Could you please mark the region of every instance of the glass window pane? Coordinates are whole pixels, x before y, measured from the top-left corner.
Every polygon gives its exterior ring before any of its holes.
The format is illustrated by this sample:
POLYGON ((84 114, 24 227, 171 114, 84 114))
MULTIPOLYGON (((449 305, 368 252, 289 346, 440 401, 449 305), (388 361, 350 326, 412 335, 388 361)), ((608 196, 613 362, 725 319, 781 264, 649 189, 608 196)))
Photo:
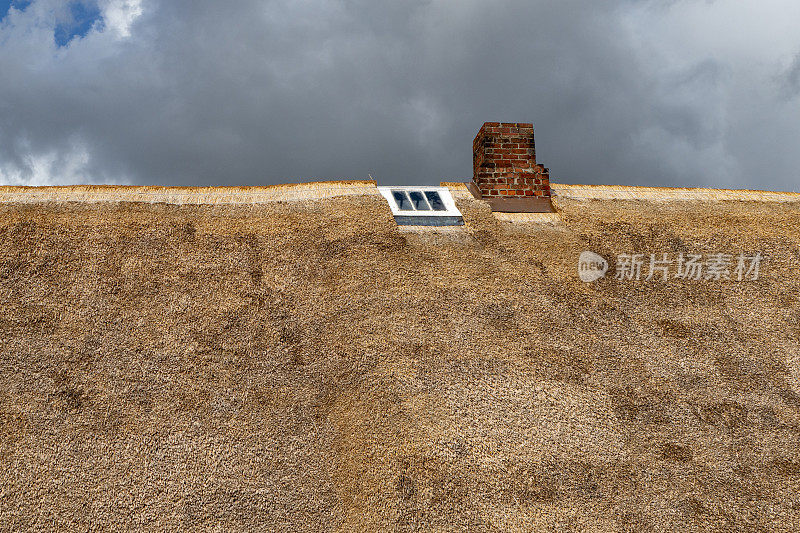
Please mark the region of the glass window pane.
POLYGON ((434 211, 445 211, 446 207, 443 202, 438 192, 434 191, 426 191, 425 195, 429 203, 434 211))
POLYGON ((404 191, 392 191, 392 195, 397 205, 399 210, 413 210, 411 203, 408 198, 408 197, 404 191))
POLYGON ((416 210, 431 210, 427 203, 423 195, 420 191, 413 191, 409 193, 411 201, 413 205, 416 210))

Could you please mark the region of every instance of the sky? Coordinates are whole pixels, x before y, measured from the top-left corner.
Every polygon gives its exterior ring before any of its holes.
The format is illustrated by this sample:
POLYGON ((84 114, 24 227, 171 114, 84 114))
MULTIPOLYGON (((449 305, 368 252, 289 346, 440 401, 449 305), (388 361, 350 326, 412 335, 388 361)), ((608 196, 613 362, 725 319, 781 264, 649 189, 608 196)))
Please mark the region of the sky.
POLYGON ((533 122, 536 131, 537 161, 550 168, 553 182, 800 190, 800 1, 777 0, 367 0, 0 0, 0 185, 52 185, 86 183, 181 185, 253 185, 335 179, 376 179, 379 184, 433 184, 472 178, 472 140, 484 121, 533 122))

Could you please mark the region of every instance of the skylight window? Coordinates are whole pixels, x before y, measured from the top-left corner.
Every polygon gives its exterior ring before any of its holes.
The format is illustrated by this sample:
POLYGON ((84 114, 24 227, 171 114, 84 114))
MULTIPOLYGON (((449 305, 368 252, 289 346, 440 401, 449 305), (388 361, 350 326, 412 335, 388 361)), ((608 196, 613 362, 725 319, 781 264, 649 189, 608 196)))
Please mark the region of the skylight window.
POLYGON ((422 192, 418 191, 410 191, 408 194, 410 198, 415 210, 420 211, 426 211, 431 209, 427 202, 422 192))
POLYGON ((404 191, 396 191, 396 190, 392 192, 393 199, 399 210, 413 210, 408 194, 404 191))
POLYGON ((432 209, 435 211, 445 211, 446 208, 438 192, 434 191, 425 191, 425 196, 432 209))
POLYGON ((445 187, 377 187, 389 204, 396 221, 400 225, 425 225, 430 226, 463 225, 463 219, 461 213, 456 207, 450 191, 445 187))

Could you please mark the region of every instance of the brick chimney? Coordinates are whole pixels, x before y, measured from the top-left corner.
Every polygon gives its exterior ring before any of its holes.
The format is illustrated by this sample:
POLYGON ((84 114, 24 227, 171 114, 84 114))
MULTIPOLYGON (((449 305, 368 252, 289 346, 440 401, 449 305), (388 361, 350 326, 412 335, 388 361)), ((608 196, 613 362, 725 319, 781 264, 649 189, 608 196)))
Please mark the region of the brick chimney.
POLYGON ((470 189, 476 197, 488 201, 494 211, 519 212, 547 212, 552 211, 549 171, 543 166, 536 163, 533 125, 529 123, 508 123, 488 122, 483 124, 473 143, 473 152, 474 174, 470 189))

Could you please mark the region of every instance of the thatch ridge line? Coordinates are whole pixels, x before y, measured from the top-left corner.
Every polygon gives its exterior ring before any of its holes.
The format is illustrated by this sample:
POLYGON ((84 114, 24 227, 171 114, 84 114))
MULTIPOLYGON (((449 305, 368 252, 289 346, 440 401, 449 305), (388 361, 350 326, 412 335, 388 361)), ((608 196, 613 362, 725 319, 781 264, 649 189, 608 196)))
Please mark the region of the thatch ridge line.
MULTIPOLYGON (((197 205, 256 204, 268 202, 314 200, 341 196, 364 195, 379 195, 375 181, 361 180, 343 180, 257 186, 185 187, 110 185, 40 186, 0 186, 0 203, 83 202, 87 203, 110 202, 159 203, 197 205)), ((725 189, 565 184, 550 183, 556 198, 616 200, 671 201, 750 201, 773 202, 800 202, 800 193, 786 192, 725 189)), ((457 197, 471 196, 463 182, 441 182, 457 197)))
POLYGON ((210 204, 215 205, 238 204, 257 204, 267 202, 313 200, 343 196, 379 194, 375 181, 330 181, 262 186, 204 187, 121 186, 103 185, 48 186, 44 187, 6 186, 0 188, 0 203, 28 203, 71 202, 102 203, 106 202, 163 203, 182 205, 210 204))
POLYGON ((551 187, 556 197, 579 199, 625 200, 668 201, 751 201, 774 202, 800 202, 800 193, 790 192, 704 188, 684 188, 600 185, 557 184, 551 183, 551 187))

